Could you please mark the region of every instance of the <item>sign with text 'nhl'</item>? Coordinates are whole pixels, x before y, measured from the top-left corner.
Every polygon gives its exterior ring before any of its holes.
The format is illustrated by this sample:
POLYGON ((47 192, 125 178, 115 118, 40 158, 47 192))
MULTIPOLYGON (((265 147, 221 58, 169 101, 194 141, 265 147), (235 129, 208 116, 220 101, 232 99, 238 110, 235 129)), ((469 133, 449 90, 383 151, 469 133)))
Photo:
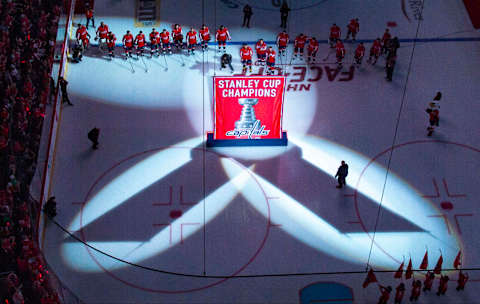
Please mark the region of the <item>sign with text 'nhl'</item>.
POLYGON ((244 77, 233 76, 229 77, 214 77, 214 116, 215 121, 214 130, 214 140, 259 139, 282 139, 282 117, 285 82, 285 77, 281 76, 246 76, 244 77))

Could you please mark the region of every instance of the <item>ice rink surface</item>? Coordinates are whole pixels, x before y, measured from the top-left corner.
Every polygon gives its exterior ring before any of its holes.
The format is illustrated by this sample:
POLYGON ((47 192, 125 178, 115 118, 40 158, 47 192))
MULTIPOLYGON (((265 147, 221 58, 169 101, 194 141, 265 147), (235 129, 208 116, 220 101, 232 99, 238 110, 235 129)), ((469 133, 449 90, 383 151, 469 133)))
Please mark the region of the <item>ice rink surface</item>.
MULTIPOLYGON (((333 58, 326 43, 321 42, 316 66, 292 59, 292 44, 278 63, 287 77, 283 125, 289 136, 289 147, 205 148, 205 132, 213 130, 212 103, 212 75, 232 75, 221 67, 213 44, 205 54, 198 50, 193 57, 183 53, 125 61, 121 47, 116 47, 116 56, 112 61, 93 45, 79 64, 68 64, 69 94, 74 106, 63 106, 55 160, 52 192, 59 203, 57 221, 91 248, 49 224, 42 244, 47 260, 64 283, 85 303, 376 303, 379 293, 376 283, 362 289, 367 264, 377 270, 395 270, 410 258, 417 269, 428 247, 430 269, 441 255, 444 269, 450 269, 459 249, 463 254, 463 268, 480 268, 480 239, 477 235, 480 159, 478 100, 480 93, 480 33, 473 29, 462 1, 441 0, 395 1, 298 0, 289 2, 291 9, 287 30, 292 40, 299 32, 326 41, 332 22, 340 25, 344 37, 348 20, 359 17, 360 31, 356 40, 366 40, 367 56, 372 40, 382 35, 387 25, 401 43, 392 83, 385 80, 385 58, 381 57, 374 67, 364 60, 360 68, 351 67, 355 43, 346 42, 347 53, 345 66, 338 72, 333 58), (427 137, 428 116, 424 111, 438 90, 442 92, 439 125, 432 137, 427 137), (350 166, 346 189, 336 189, 334 176, 342 159, 350 166), (86 135, 93 126, 101 129, 99 150, 92 150, 86 135)), ((263 0, 179 1, 158 0, 160 22, 157 31, 179 22, 185 30, 207 24, 212 32, 221 24, 229 28, 233 41, 226 50, 233 55, 236 74, 241 70, 238 53, 241 42, 274 41, 280 29, 278 1, 263 0), (242 28, 242 7, 248 1, 254 10, 250 29, 242 28)), ((125 31, 150 33, 151 26, 140 28, 134 25, 136 1, 130 0, 95 1, 96 24, 104 20, 120 41, 125 31)), ((451 279, 447 295, 422 294, 418 303, 480 303, 480 272, 472 270, 465 292, 455 292, 458 271, 445 272, 451 279)), ((381 285, 399 285, 391 273, 377 273, 381 285)), ((74 22, 86 23, 83 16, 78 15, 74 22)), ((411 294, 408 280, 406 298, 411 294)), ((254 75, 262 68, 254 66, 254 75)), ((422 272, 414 275, 423 280, 422 272)))

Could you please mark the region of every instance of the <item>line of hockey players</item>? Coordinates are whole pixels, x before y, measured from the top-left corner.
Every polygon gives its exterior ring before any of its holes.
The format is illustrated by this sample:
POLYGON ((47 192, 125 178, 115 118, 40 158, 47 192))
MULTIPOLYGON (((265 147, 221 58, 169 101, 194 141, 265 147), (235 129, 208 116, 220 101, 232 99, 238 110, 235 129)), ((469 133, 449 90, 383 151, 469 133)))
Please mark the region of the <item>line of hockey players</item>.
MULTIPOLYGON (((206 25, 202 26, 198 33, 192 26, 185 36, 185 43, 182 28, 179 24, 175 24, 172 29, 172 34, 165 28, 159 33, 154 27, 149 35, 149 51, 151 55, 168 54, 172 54, 172 47, 179 49, 187 49, 189 54, 194 54, 195 49, 199 47, 204 51, 208 48, 208 44, 211 39, 211 35, 209 29, 206 25)), ((132 57, 132 53, 135 51, 137 56, 143 55, 147 44, 146 35, 141 31, 134 37, 132 33, 127 30, 122 39, 122 42, 126 57, 132 57)), ((97 29, 95 39, 99 41, 99 47, 103 50, 108 52, 109 56, 114 57, 114 49, 117 38, 109 29, 107 25, 102 22, 97 29)), ((77 43, 82 49, 82 51, 88 49, 91 37, 85 26, 78 24, 76 35, 77 43)), ((226 53, 226 42, 231 39, 228 29, 222 25, 216 32, 215 38, 218 43, 218 51, 222 50, 226 53)))
MULTIPOLYGON (((154 27, 149 35, 150 55, 172 54, 172 47, 179 49, 187 49, 188 54, 194 54, 196 47, 201 47, 202 51, 206 50, 211 39, 211 35, 208 27, 204 24, 198 33, 193 27, 185 34, 185 43, 181 25, 174 24, 171 33, 166 29, 158 33, 154 27)), ((395 54, 399 47, 399 43, 396 37, 392 39, 389 29, 385 29, 382 39, 378 38, 372 44, 367 62, 374 66, 381 54, 395 54)), ((319 46, 318 40, 314 37, 309 37, 300 33, 294 40, 294 53, 292 60, 299 58, 303 59, 305 46, 307 48, 307 63, 315 63, 319 46)), ((125 55, 125 59, 132 56, 134 50, 137 56, 143 55, 147 44, 145 34, 141 31, 135 36, 128 30, 122 39, 125 55)), ((273 74, 275 67, 276 53, 272 47, 268 47, 264 40, 260 39, 255 46, 258 60, 255 64, 268 66, 267 74, 273 74)), ((110 57, 114 57, 116 37, 102 21, 96 31, 95 40, 99 41, 100 49, 108 53, 110 57)), ((346 52, 345 47, 341 39, 341 28, 334 23, 330 29, 329 41, 330 47, 335 50, 337 67, 342 67, 346 52)), ((79 24, 76 33, 77 43, 81 48, 79 52, 81 61, 81 52, 89 47, 90 36, 85 26, 79 24)), ((218 51, 226 52, 226 41, 232 39, 227 28, 221 25, 217 31, 215 37, 218 44, 218 51)), ((240 55, 244 73, 252 68, 252 60, 253 50, 244 44, 240 50, 240 55)), ((286 56, 286 49, 289 42, 289 35, 284 31, 278 34, 276 42, 280 58, 286 56)), ((346 40, 355 41, 360 28, 358 18, 351 19, 347 27, 346 40)), ((354 64, 361 65, 365 54, 365 46, 361 41, 357 46, 354 53, 354 64)), ((330 51, 324 61, 330 56, 330 51)))
MULTIPOLYGON (((375 65, 380 55, 385 54, 388 56, 395 54, 400 45, 397 37, 392 38, 389 29, 386 29, 382 37, 382 39, 378 38, 374 41, 370 49, 368 63, 375 65)), ((318 42, 315 37, 308 37, 303 34, 299 34, 294 41, 294 59, 298 58, 299 53, 300 55, 300 59, 303 59, 304 49, 307 44, 307 63, 311 62, 315 63, 318 49, 318 42)), ((341 39, 341 30, 339 26, 334 23, 330 29, 329 42, 330 47, 335 50, 336 58, 336 62, 339 67, 342 67, 346 52, 345 47, 341 39)), ((346 41, 351 38, 352 43, 356 41, 356 37, 359 31, 359 25, 358 18, 351 19, 347 27, 347 34, 345 40, 346 41)), ((360 42, 357 46, 354 52, 354 64, 361 65, 365 54, 365 47, 363 42, 360 42)), ((330 55, 330 51, 324 59, 325 62, 330 55)), ((284 50, 286 46, 284 42, 282 46, 284 50)))

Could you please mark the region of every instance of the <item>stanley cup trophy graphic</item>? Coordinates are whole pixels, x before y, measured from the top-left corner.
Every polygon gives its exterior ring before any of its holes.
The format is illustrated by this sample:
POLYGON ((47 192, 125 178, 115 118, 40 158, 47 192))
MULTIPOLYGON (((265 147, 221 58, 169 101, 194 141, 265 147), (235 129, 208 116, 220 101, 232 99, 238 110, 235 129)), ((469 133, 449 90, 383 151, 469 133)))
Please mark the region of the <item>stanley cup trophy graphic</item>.
POLYGON ((255 98, 239 98, 238 103, 243 106, 240 118, 239 120, 235 122, 235 129, 250 129, 254 127, 257 122, 254 109, 253 106, 257 104, 259 99, 255 98))

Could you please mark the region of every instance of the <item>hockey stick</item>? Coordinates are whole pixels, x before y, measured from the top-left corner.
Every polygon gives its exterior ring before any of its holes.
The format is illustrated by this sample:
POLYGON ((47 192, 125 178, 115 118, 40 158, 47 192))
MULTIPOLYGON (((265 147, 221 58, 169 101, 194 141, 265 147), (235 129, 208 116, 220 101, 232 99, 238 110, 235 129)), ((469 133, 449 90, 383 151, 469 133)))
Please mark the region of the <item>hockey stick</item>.
POLYGON ((327 55, 323 60, 324 62, 328 60, 330 56, 333 52, 333 51, 334 50, 330 49, 327 55))
POLYGON ((144 57, 142 53, 141 58, 141 59, 145 69, 145 73, 148 73, 148 68, 145 61, 144 62, 144 57))
POLYGON ((183 57, 184 56, 183 51, 183 49, 180 49, 179 55, 180 55, 182 61, 181 66, 185 66, 185 61, 183 57))
POLYGON ((167 62, 165 53, 163 53, 163 55, 165 63, 165 71, 168 71, 168 63, 167 62))
POLYGON ((135 70, 134 70, 132 62, 130 60, 128 53, 126 55, 127 57, 126 58, 129 63, 131 68, 131 72, 134 73, 135 73, 135 70))
POLYGON ((292 56, 290 61, 289 66, 291 66, 294 58, 296 56, 292 56))

